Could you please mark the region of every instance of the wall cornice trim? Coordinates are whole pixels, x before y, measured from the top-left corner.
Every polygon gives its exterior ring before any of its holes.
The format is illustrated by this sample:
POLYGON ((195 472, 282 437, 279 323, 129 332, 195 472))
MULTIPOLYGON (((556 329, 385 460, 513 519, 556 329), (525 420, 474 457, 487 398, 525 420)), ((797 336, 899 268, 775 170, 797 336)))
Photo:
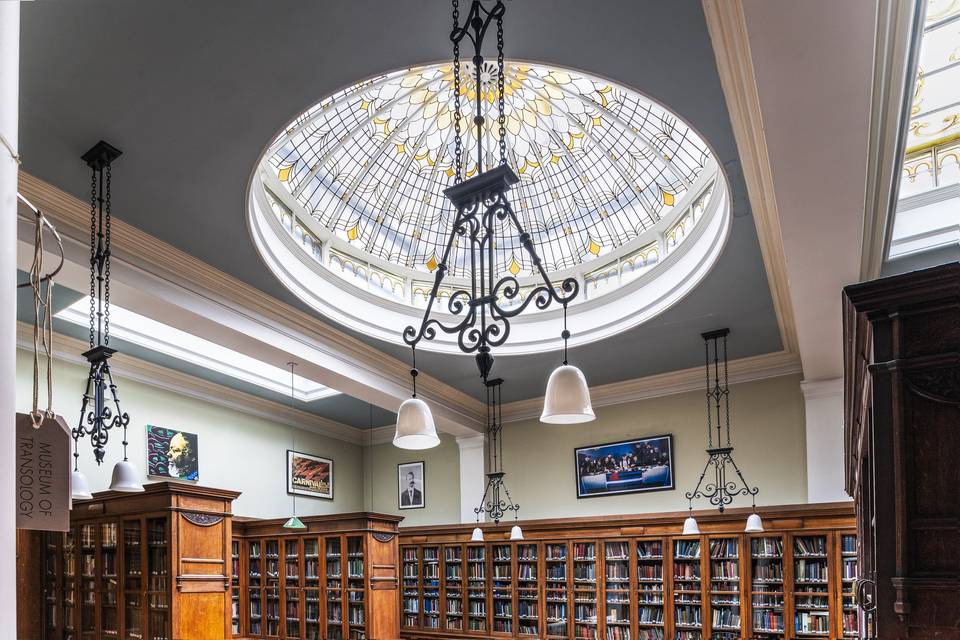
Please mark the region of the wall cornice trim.
MULTIPOLYGON (((681 393, 704 390, 704 371, 701 366, 593 387, 590 390, 592 403, 594 407, 620 404, 681 393)), ((801 373, 800 359, 797 353, 778 352, 729 361, 728 369, 729 383, 735 384, 801 373)), ((510 422, 535 418, 541 414, 543 397, 507 403, 503 407, 503 421, 510 422)))
MULTIPOLYGON (((262 398, 118 352, 111 357, 111 370, 115 376, 156 387, 164 390, 281 424, 298 428, 354 444, 363 444, 364 430, 262 398)), ((54 348, 53 355, 58 360, 87 367, 88 363, 80 354, 89 348, 88 343, 56 332, 53 339, 54 348)), ((17 332, 17 348, 32 353, 33 348, 32 325, 18 321, 17 332)), ((78 388, 76 401, 79 407, 80 392, 78 388)))
MULTIPOLYGON (((346 368, 360 367, 368 374, 385 380, 394 388, 409 388, 409 365, 317 319, 308 313, 282 302, 133 226, 114 216, 112 231, 113 259, 206 300, 211 301, 244 317, 288 333, 293 338, 321 349, 346 368)), ((18 189, 51 219, 62 236, 83 244, 88 244, 89 224, 89 205, 56 187, 20 170, 18 189)), ((417 381, 419 393, 443 409, 442 413, 462 425, 462 433, 482 430, 485 410, 482 402, 421 371, 417 381)))
POLYGON ((752 60, 742 0, 701 0, 740 157, 749 198, 784 350, 790 353, 797 353, 799 348, 773 179, 764 131, 762 114, 752 60))

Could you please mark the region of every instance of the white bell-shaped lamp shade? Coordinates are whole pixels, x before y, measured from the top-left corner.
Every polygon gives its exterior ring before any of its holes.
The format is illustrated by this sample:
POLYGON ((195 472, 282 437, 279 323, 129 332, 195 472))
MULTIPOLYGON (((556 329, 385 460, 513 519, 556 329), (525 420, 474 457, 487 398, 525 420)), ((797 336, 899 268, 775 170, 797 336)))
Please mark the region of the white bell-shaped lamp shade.
POLYGON ((92 498, 92 494, 89 489, 89 485, 85 475, 81 472, 76 470, 72 472, 71 481, 71 496, 73 500, 86 500, 92 498))
POLYGON ((139 474, 137 469, 133 464, 126 460, 121 460, 114 465, 110 490, 122 492, 143 492, 144 488, 139 478, 139 474))
POLYGON ((473 531, 471 537, 471 542, 484 542, 484 535, 482 529, 477 526, 473 531))
POLYGON ((428 449, 437 446, 440 442, 430 408, 425 402, 417 398, 409 398, 401 404, 398 412, 396 428, 393 444, 398 448, 414 450, 428 449))
POLYGON ((757 513, 753 513, 748 517, 747 522, 745 529, 745 532, 750 533, 763 532, 764 530, 761 517, 757 513))
POLYGON ((592 408, 589 389, 585 377, 580 369, 567 363, 556 368, 549 377, 545 394, 543 411, 540 418, 541 422, 553 424, 572 424, 592 421, 596 418, 592 408))
POLYGON ((685 519, 683 529, 683 535, 695 535, 701 533, 697 521, 692 515, 685 519))
POLYGON ((510 536, 509 540, 522 540, 524 539, 521 527, 518 525, 514 525, 511 529, 510 536))

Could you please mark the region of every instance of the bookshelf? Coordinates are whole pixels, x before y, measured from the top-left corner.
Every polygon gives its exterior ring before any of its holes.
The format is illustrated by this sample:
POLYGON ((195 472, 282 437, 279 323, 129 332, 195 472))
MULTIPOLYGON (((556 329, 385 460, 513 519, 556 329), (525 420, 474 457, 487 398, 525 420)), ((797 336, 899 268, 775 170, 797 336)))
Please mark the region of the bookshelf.
POLYGON ((231 599, 229 570, 231 519, 231 503, 238 493, 168 482, 147 485, 143 494, 104 492, 94 494, 93 499, 77 503, 71 513, 71 531, 64 533, 46 533, 44 565, 48 571, 43 584, 45 640, 170 640, 183 637, 200 640, 220 640, 231 635, 231 599))
POLYGON ((401 559, 423 569, 411 572, 406 586, 415 602, 425 601, 427 590, 438 586, 426 578, 426 558, 440 558, 441 624, 430 627, 420 609, 401 627, 401 637, 408 639, 504 638, 555 640, 798 640, 854 637, 857 627, 852 581, 856 571, 856 545, 851 506, 841 504, 762 509, 766 532, 748 534, 742 531, 747 513, 696 514, 703 534, 692 536, 679 535, 685 514, 521 522, 526 540, 510 542, 508 529, 487 528, 484 543, 468 543, 472 527, 456 526, 401 528, 401 559), (464 607, 486 601, 486 609, 464 607), (485 599, 478 591, 485 584, 485 599))
POLYGON ((417 548, 412 560, 401 556, 397 544, 397 524, 402 518, 368 513, 355 513, 333 516, 302 516, 306 530, 287 530, 282 527, 284 520, 239 519, 235 524, 233 547, 246 550, 238 580, 240 620, 233 637, 308 640, 372 640, 396 637, 401 623, 420 627, 424 587, 423 551, 417 548))

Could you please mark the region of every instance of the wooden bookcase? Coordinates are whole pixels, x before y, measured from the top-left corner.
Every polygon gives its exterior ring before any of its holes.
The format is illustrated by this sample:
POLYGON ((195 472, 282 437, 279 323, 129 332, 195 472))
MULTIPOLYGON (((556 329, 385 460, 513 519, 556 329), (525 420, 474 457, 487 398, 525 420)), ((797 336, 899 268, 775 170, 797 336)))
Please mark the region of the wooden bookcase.
POLYGON ((844 563, 855 558, 863 575, 857 587, 867 605, 861 620, 865 638, 960 640, 960 558, 960 502, 956 494, 960 444, 960 263, 954 263, 848 286, 843 293, 846 490, 855 499, 858 534, 856 553, 844 556, 844 563))
POLYGON ((304 640, 390 640, 398 637, 399 620, 397 527, 400 517, 369 513, 352 513, 332 516, 306 516, 302 518, 307 530, 287 530, 282 527, 285 520, 236 519, 231 550, 235 575, 231 585, 231 629, 236 638, 280 638, 304 640))
POLYGON ((76 503, 71 514, 71 529, 68 533, 44 535, 44 573, 42 586, 44 639, 51 640, 219 640, 229 636, 229 544, 231 537, 231 503, 239 493, 166 482, 146 485, 144 493, 101 492, 89 500, 76 503))
POLYGON ((702 535, 680 536, 686 513, 521 522, 525 540, 509 541, 509 527, 485 527, 484 543, 469 542, 472 525, 401 528, 401 636, 408 639, 471 638, 505 638, 555 640, 807 640, 856 636, 857 618, 851 589, 856 570, 853 507, 849 503, 760 509, 766 531, 744 534, 747 510, 697 513, 702 535))

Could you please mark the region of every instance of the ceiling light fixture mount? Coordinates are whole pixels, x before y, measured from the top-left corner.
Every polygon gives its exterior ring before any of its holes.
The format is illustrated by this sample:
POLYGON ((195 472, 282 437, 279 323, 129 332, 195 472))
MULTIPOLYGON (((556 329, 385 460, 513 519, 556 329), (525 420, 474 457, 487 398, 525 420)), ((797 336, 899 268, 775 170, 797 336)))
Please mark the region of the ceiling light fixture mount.
MULTIPOLYGON (((725 328, 700 334, 705 344, 705 355, 707 415, 707 461, 694 490, 685 494, 689 502, 690 515, 684 523, 684 534, 700 534, 698 524, 692 514, 693 500, 705 498, 722 513, 737 495, 750 495, 755 512, 755 497, 759 491, 758 487, 749 485, 733 457, 730 423, 727 344, 729 329, 725 328), (713 480, 706 480, 707 472, 713 467, 713 480), (728 469, 728 464, 732 469, 732 474, 728 469)), ((763 531, 762 524, 759 514, 753 513, 748 519, 746 531, 751 532, 763 531)))
MULTIPOLYGON (((405 343, 411 347, 413 358, 413 397, 404 402, 399 411, 395 445, 403 447, 403 440, 422 440, 428 447, 436 436, 428 406, 416 397, 416 348, 422 339, 434 340, 440 332, 456 336, 458 347, 464 354, 473 354, 487 392, 489 415, 492 395, 499 399, 501 379, 490 379, 494 362, 493 349, 504 344, 510 336, 511 321, 531 305, 542 311, 557 303, 563 310, 564 369, 575 369, 579 375, 551 376, 548 384, 543 422, 579 423, 594 419, 585 378, 567 359, 567 346, 570 335, 567 325, 567 308, 580 292, 580 283, 572 276, 555 285, 542 264, 529 233, 524 228, 506 194, 520 180, 507 163, 506 124, 504 89, 503 20, 505 5, 498 0, 489 9, 479 0, 473 0, 465 19, 461 24, 458 0, 453 0, 453 28, 449 37, 453 45, 453 111, 454 137, 452 185, 443 191, 456 211, 434 278, 419 327, 409 326, 402 332, 405 343), (516 233, 519 243, 542 282, 523 291, 515 274, 500 275, 494 259, 498 236, 516 233), (453 265, 470 275, 468 287, 451 292, 446 303, 447 311, 455 320, 446 322, 433 316, 443 280, 451 266, 452 248, 464 245, 469 249, 460 253, 463 264, 453 265), (477 166, 465 172, 463 117, 460 96, 473 97, 477 166), (460 54, 461 44, 473 45, 472 69, 475 73, 473 91, 464 90, 460 54), (495 23, 497 39, 497 64, 485 64, 482 52, 485 35, 495 23), (550 401, 573 392, 581 401, 578 408, 565 405, 555 412, 550 401), (490 124, 484 114, 484 101, 495 102, 496 122, 490 124), (487 135, 495 139, 488 145, 483 144, 487 135), (499 164, 485 171, 484 166, 499 164)), ((504 487, 500 469, 491 469, 488 489, 504 487)), ((499 432, 500 425, 487 422, 488 435, 499 432)), ((494 514, 499 508, 491 504, 494 514)))

